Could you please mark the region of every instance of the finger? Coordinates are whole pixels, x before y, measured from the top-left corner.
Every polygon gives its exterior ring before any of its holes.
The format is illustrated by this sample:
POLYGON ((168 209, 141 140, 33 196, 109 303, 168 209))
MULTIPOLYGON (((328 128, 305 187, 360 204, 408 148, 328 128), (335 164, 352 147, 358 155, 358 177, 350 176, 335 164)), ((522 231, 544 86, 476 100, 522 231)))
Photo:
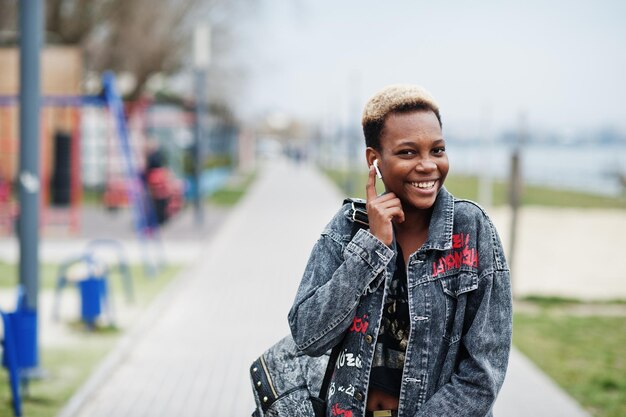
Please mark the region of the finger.
POLYGON ((405 215, 403 210, 400 206, 400 213, 396 218, 397 223, 403 223, 405 220, 405 215))
POLYGON ((391 192, 386 193, 382 194, 379 196, 377 196, 377 202, 384 202, 395 199, 397 198, 395 194, 391 192))
POLYGON ((402 206, 401 202, 399 198, 393 198, 385 200, 384 201, 382 197, 378 200, 383 200, 381 201, 377 200, 376 204, 382 208, 383 208, 387 209, 395 207, 400 207, 402 206))
POLYGON ((375 185, 376 177, 376 173, 373 165, 372 164, 369 168, 369 174, 367 183, 366 188, 366 200, 368 203, 371 202, 377 198, 376 188, 375 185))
POLYGON ((391 220, 395 221, 397 223, 403 223, 405 220, 405 216, 403 211, 401 207, 395 207, 388 209, 386 213, 390 216, 391 220))
POLYGON ((380 202, 377 200, 368 207, 368 212, 371 211, 372 213, 377 212, 383 217, 387 217, 387 212, 390 210, 402 209, 401 203, 395 199, 390 201, 384 202, 380 202))

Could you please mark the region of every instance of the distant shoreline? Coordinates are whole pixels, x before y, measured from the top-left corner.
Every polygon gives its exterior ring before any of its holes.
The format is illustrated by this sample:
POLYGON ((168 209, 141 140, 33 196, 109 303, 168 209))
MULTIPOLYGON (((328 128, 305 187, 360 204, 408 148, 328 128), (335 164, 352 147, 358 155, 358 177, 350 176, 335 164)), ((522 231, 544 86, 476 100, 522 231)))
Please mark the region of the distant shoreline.
MULTIPOLYGON (((531 143, 523 147, 521 155, 523 176, 526 183, 566 190, 586 192, 618 198, 625 192, 623 178, 626 174, 626 143, 588 143, 575 146, 531 143)), ((500 143, 491 145, 491 150, 484 145, 474 144, 464 144, 457 141, 448 144, 448 153, 451 163, 451 172, 458 174, 483 175, 490 175, 497 179, 505 180, 509 175, 512 145, 500 143), (491 167, 484 173, 486 167, 491 167)))

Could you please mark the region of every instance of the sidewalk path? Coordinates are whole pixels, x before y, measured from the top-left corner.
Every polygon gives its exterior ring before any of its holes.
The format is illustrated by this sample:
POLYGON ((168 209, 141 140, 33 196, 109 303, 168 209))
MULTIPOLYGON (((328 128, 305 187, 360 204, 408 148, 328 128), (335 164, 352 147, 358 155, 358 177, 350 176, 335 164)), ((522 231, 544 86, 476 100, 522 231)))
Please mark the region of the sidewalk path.
MULTIPOLYGON (((217 232, 230 213, 227 208, 205 205, 204 221, 200 226, 196 223, 194 210, 189 208, 178 214, 160 229, 160 240, 140 241, 136 234, 131 209, 125 209, 112 213, 99 206, 86 205, 80 208, 81 226, 78 235, 69 234, 67 225, 44 228, 39 244, 39 257, 42 262, 51 263, 59 263, 84 253, 88 243, 96 239, 110 239, 118 242, 123 246, 127 260, 132 263, 140 263, 145 260, 146 250, 152 256, 165 252, 165 261, 173 263, 185 263, 195 260, 199 252, 199 246, 203 240, 207 240, 208 234, 217 232)), ((19 262, 19 241, 15 235, 0 236, 0 260, 7 262, 19 262)))
MULTIPOLYGON (((286 317, 310 251, 322 228, 340 206, 342 197, 325 177, 307 167, 296 167, 284 162, 276 162, 269 166, 210 243, 199 249, 203 255, 153 305, 140 324, 129 333, 61 412, 59 417, 224 416, 249 416, 254 409, 247 367, 260 353, 288 332, 286 317)), ((505 388, 496 408, 498 416, 569 417, 586 416, 573 402, 518 353, 514 352, 505 388)))

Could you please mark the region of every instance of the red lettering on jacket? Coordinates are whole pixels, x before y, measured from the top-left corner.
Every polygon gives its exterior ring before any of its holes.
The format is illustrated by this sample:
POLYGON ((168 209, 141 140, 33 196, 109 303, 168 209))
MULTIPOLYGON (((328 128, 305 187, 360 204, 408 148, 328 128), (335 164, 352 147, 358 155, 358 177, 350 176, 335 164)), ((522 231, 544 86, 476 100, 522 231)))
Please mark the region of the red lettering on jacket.
POLYGON ((452 238, 452 248, 460 250, 452 251, 446 255, 441 257, 432 264, 433 272, 433 277, 453 269, 457 269, 464 265, 476 268, 478 267, 478 254, 477 249, 469 247, 470 239, 470 235, 463 233, 454 234, 452 238))
POLYGON ((368 316, 364 314, 362 318, 354 317, 352 325, 348 331, 353 332, 365 334, 369 325, 369 321, 366 321, 367 317, 368 316))
POLYGON ((332 415, 335 416, 352 417, 352 411, 348 410, 342 410, 336 402, 331 408, 332 415))
POLYGON ((461 234, 454 234, 452 238, 453 248, 454 249, 458 249, 469 245, 469 235, 464 233, 459 233, 461 234))

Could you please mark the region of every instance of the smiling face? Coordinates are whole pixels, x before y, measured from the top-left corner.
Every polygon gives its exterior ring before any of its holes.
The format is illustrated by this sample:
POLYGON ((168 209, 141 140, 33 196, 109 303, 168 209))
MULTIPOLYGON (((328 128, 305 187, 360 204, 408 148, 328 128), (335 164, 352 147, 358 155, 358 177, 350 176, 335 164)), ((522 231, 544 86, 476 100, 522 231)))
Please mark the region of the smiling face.
POLYGON ((418 110, 409 112, 391 113, 386 117, 380 139, 380 149, 368 148, 366 155, 369 165, 373 164, 373 160, 377 158, 386 191, 394 193, 401 200, 404 212, 417 211, 429 209, 433 206, 438 192, 442 187, 448 172, 449 164, 445 148, 445 143, 440 125, 435 113, 429 110, 418 110))

